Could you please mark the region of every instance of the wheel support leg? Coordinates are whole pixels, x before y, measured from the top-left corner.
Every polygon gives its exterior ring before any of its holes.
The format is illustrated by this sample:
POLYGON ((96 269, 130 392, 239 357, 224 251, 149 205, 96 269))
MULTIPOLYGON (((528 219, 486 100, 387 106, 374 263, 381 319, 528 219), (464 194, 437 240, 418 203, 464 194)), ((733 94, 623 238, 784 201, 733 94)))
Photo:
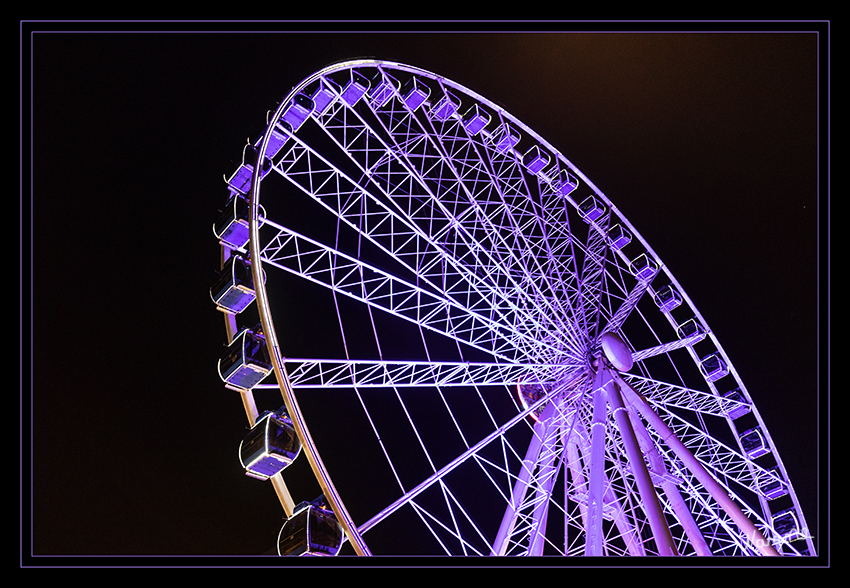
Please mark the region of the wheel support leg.
MULTIPOLYGON (((620 535, 625 542, 628 552, 633 556, 646 556, 643 545, 636 533, 633 525, 629 521, 622 504, 611 488, 607 476, 603 476, 603 484, 607 489, 604 496, 604 501, 611 507, 613 521, 620 535)), ((590 451, 586 444, 579 446, 570 442, 568 449, 570 457, 570 467, 577 494, 587 494, 587 481, 581 470, 581 454, 589 455, 590 451)), ((579 502, 579 510, 584 528, 588 529, 587 508, 583 502, 579 502)), ((582 435, 586 437, 586 430, 582 435)))
POLYGON ((668 526, 636 437, 616 382, 612 382, 607 388, 608 399, 618 428, 625 447, 627 456, 637 485, 643 508, 651 528, 659 555, 668 556, 678 555, 668 526))
POLYGON ((553 441, 551 433, 543 446, 544 457, 538 469, 538 477, 537 503, 533 512, 533 529, 528 552, 529 556, 542 555, 544 547, 549 501, 559 467, 556 463, 557 453, 552 446, 553 441))
POLYGON ((547 431, 547 425, 554 411, 554 404, 550 401, 542 412, 538 420, 534 425, 532 438, 521 465, 520 470, 511 495, 511 501, 506 510, 499 528, 492 552, 496 555, 505 555, 511 534, 515 525, 518 510, 521 505, 529 484, 529 480, 539 459, 540 450, 547 431))
POLYGON ((643 423, 633 409, 629 413, 630 420, 641 450, 648 458, 650 472, 661 478, 660 486, 677 519, 681 524, 690 543, 698 556, 712 556, 711 551, 682 496, 677 484, 670 479, 666 465, 655 444, 643 423))
POLYGON ((703 535, 686 504, 678 487, 673 482, 665 481, 661 483, 661 487, 677 518, 682 526, 691 545, 695 550, 696 554, 700 556, 709 556, 713 555, 703 535))
POLYGON ((733 520, 741 531, 762 555, 775 556, 779 555, 775 548, 771 545, 720 485, 653 410, 645 399, 619 376, 615 375, 615 379, 625 394, 627 401, 637 409, 641 415, 656 431, 667 445, 710 494, 714 499, 733 520))
MULTIPOLYGON (((570 442, 567 446, 569 470, 571 475, 572 484, 575 489, 576 494, 586 494, 587 490, 587 481, 583 473, 580 454, 578 446, 574 442, 570 442)), ((584 528, 587 528, 587 511, 586 504, 582 501, 578 501, 579 514, 580 514, 584 528)), ((568 486, 565 484, 565 492, 568 492, 568 486)))
POLYGON ((594 380, 593 397, 593 414, 591 426, 591 447, 589 483, 588 488, 588 524, 586 533, 585 556, 603 556, 602 547, 602 519, 603 502, 604 492, 603 485, 605 462, 604 448, 605 444, 607 409, 604 388, 609 381, 606 370, 599 369, 594 380))

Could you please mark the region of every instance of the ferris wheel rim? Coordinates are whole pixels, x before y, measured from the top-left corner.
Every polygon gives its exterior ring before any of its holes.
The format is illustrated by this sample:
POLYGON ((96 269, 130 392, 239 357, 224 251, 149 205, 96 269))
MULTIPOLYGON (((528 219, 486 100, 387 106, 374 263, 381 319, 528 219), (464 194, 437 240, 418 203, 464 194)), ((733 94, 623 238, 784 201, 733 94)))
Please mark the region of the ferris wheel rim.
MULTIPOLYGON (((260 163, 266 152, 270 133, 265 132, 257 155, 257 163, 254 167, 250 198, 250 249, 253 262, 251 268, 257 288, 257 301, 264 333, 272 353, 275 374, 287 407, 299 434, 305 440, 304 449, 325 495, 359 554, 368 554, 368 548, 347 511, 343 501, 334 488, 329 473, 325 470, 317 449, 312 442, 308 427, 302 416, 285 368, 285 362, 281 355, 262 274, 262 258, 260 248, 259 229, 261 222, 259 210, 260 190, 260 163)), ((509 119, 540 143, 548 147, 552 153, 593 190, 627 226, 657 264, 659 271, 663 271, 704 326, 708 325, 683 288, 643 237, 603 192, 596 187, 577 167, 567 160, 560 151, 496 103, 457 83, 422 69, 390 61, 363 59, 339 62, 316 72, 294 87, 278 107, 267 130, 277 121, 290 99, 316 80, 329 73, 362 66, 395 68, 444 82, 485 104, 509 119)), ((712 331, 708 330, 706 337, 710 338, 719 351, 728 359, 712 331)), ((729 368, 734 371, 734 366, 728 361, 729 368)), ((781 459, 779 453, 775 452, 777 459, 781 459)), ((743 392, 749 397, 745 387, 743 392)), ((735 371, 736 380, 740 381, 735 371)))
MULTIPOLYGON (((279 350, 280 348, 272 319, 264 286, 260 248, 259 229, 261 223, 259 217, 259 199, 261 166, 255 164, 263 160, 271 134, 265 131, 254 167, 249 200, 249 226, 250 236, 249 245, 253 262, 251 269, 256 289, 256 303, 258 307, 262 326, 269 348, 275 375, 287 410, 302 444, 302 448, 323 493, 348 538, 358 555, 370 555, 369 549, 353 521, 332 482, 331 478, 320 457, 289 381, 279 350)), ((287 102, 282 100, 270 124, 274 124, 287 102)))

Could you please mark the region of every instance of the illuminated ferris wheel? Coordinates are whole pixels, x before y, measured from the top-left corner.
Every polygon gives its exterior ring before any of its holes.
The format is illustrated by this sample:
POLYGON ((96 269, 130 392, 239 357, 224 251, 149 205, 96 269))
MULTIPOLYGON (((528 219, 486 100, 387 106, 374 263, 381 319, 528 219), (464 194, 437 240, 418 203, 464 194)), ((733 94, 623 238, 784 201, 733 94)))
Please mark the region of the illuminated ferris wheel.
POLYGON ((251 427, 238 452, 248 475, 272 482, 287 517, 279 538, 279 554, 335 555, 348 548, 355 554, 636 556, 643 555, 814 555, 814 544, 793 488, 764 423, 725 351, 671 272, 614 204, 554 147, 497 104, 452 81, 408 65, 360 59, 327 67, 297 84, 270 117, 261 137, 246 146, 241 166, 227 179, 230 200, 214 231, 222 246, 221 276, 210 292, 226 320, 229 345, 217 368, 226 386, 240 392, 251 427), (293 498, 286 484, 287 468, 302 452, 319 484, 321 495, 293 498))

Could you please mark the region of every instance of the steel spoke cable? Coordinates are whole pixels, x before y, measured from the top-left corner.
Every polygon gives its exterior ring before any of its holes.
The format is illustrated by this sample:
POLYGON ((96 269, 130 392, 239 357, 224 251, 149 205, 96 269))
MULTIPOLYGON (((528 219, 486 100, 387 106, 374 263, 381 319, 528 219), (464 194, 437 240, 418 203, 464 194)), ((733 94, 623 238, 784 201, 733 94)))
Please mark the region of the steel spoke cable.
POLYGON ((366 531, 413 498, 428 488, 435 482, 441 479, 494 440, 500 437, 508 430, 517 424, 523 422, 526 417, 549 401, 549 396, 543 396, 523 410, 469 448, 408 492, 364 524, 360 529, 361 533, 366 531))

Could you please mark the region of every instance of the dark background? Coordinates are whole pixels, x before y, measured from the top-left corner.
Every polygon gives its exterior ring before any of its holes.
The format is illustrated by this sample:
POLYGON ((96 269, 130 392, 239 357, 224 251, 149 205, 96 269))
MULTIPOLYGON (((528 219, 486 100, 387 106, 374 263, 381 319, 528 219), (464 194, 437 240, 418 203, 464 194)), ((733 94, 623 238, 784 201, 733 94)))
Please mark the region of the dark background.
MULTIPOLYGON (((826 275, 828 200, 826 196, 827 76, 824 23, 744 25, 724 23, 650 32, 570 32, 567 23, 548 23, 557 32, 523 31, 411 31, 407 25, 325 33, 283 23, 247 24, 209 25, 98 23, 87 33, 83 23, 22 23, 22 389, 22 561, 29 566, 68 562, 59 556, 180 556, 163 564, 184 564, 184 556, 251 556, 272 550, 284 514, 271 487, 243 475, 236 453, 247 423, 238 394, 224 389, 214 366, 226 340, 222 321, 208 297, 220 255, 210 227, 226 197, 223 175, 234 171, 246 140, 263 132, 267 114, 303 78, 332 62, 367 56, 406 63, 439 73, 497 102, 553 144, 617 205, 673 272, 718 337, 753 396, 796 487, 812 533, 819 540, 826 510, 826 275)), ((124 563, 99 558, 70 560, 76 565, 124 563)), ((199 565, 222 565, 232 560, 200 558, 199 565)), ((598 29, 623 28, 603 22, 598 29)))

